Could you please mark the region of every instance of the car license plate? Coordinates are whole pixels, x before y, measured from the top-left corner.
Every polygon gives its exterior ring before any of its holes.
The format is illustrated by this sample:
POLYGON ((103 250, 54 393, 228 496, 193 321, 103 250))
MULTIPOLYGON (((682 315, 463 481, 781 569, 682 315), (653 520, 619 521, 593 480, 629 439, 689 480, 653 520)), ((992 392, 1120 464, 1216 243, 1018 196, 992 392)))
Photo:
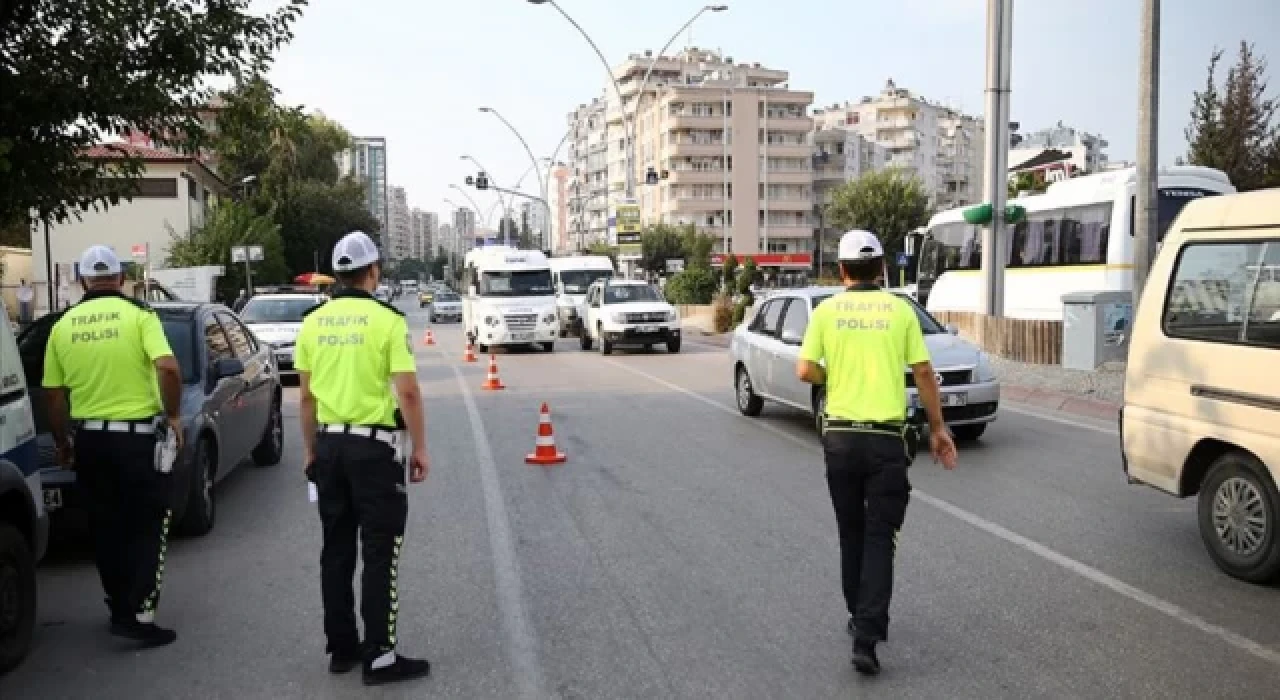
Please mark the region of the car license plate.
POLYGON ((44 503, 46 510, 55 510, 62 507, 63 503, 61 488, 54 488, 52 489, 45 489, 43 492, 44 503))
POLYGON ((276 354, 275 356, 278 363, 289 363, 292 359, 290 355, 284 354, 276 354))
POLYGON ((637 332, 644 334, 652 333, 656 333, 660 329, 656 326, 637 326, 637 332))
MULTIPOLYGON (((946 408, 963 407, 967 405, 967 392, 953 392, 940 394, 940 401, 941 407, 946 408)), ((910 403, 912 408, 920 408, 922 404, 920 399, 919 394, 912 394, 910 403)))
POLYGON ((513 342, 532 342, 534 339, 534 333, 512 333, 511 336, 513 342))

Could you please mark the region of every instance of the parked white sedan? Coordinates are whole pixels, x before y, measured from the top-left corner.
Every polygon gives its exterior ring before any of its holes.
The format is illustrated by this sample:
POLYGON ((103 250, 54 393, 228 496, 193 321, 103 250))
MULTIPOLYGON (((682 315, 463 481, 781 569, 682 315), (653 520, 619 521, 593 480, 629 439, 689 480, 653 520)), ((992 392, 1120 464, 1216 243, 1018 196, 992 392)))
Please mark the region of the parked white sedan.
POLYGON ((297 373, 293 365, 296 339, 301 327, 304 314, 317 305, 323 303, 328 297, 318 294, 295 293, 291 294, 259 294, 251 298, 239 314, 241 319, 256 336, 271 347, 282 378, 296 378, 297 373))
MULTIPOLYGON (((842 291, 839 287, 812 287, 780 292, 758 305, 753 315, 734 331, 730 345, 738 409, 746 416, 758 416, 766 399, 810 412, 817 419, 825 409, 825 394, 823 390, 800 381, 794 374, 800 348, 812 310, 824 300, 842 291)), ((955 335, 955 329, 943 327, 910 297, 899 294, 917 314, 940 386, 944 418, 953 435, 960 440, 976 440, 997 416, 1001 385, 986 354, 974 344, 955 335)), ((918 406, 918 398, 911 369, 904 367, 909 405, 918 406)))

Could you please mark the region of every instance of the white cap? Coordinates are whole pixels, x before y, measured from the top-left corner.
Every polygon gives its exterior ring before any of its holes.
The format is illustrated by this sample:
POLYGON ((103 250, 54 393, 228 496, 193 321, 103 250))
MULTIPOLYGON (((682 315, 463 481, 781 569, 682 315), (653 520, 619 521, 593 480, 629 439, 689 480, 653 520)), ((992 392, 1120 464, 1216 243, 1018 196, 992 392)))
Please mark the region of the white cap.
POLYGON ((379 260, 379 252, 375 243, 365 232, 355 231, 346 235, 335 244, 332 256, 332 266, 335 271, 341 272, 354 270, 365 267, 379 260))
POLYGON ((102 245, 95 245, 88 248, 82 255, 79 262, 79 276, 84 277, 105 277, 119 275, 122 271, 122 267, 118 258, 110 248, 102 245))
POLYGON ((883 257, 884 251, 877 237, 869 231, 855 229, 847 232, 841 237, 838 248, 838 259, 842 261, 850 261, 865 260, 883 257))

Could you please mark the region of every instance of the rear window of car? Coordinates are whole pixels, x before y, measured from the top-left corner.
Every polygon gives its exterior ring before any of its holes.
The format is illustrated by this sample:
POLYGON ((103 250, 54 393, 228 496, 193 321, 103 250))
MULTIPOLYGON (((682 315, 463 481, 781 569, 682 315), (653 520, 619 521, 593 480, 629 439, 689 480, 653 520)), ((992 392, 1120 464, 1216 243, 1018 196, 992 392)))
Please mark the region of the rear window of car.
POLYGON ((171 349, 180 367, 184 383, 190 384, 198 381, 199 375, 197 364, 198 356, 194 342, 191 321, 183 319, 165 319, 162 324, 171 349))

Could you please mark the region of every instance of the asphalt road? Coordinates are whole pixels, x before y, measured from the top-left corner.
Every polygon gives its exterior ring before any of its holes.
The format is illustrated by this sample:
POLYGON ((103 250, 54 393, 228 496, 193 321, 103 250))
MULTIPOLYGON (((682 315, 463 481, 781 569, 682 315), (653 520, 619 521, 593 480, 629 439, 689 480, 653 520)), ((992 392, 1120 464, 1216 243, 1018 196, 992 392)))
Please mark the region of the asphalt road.
MULTIPOLYGON (((567 340, 552 354, 533 351, 498 355, 505 392, 480 391, 487 363, 462 364, 462 336, 455 326, 436 326, 437 347, 418 349, 419 371, 427 402, 431 472, 426 484, 412 487, 410 521, 399 578, 401 650, 433 660, 432 678, 375 693, 378 697, 539 698, 1197 698, 1274 697, 1280 676, 1280 590, 1235 582, 1216 571, 1199 543, 1193 505, 1123 482, 1113 427, 1008 408, 980 444, 962 450, 960 469, 948 474, 923 457, 913 469, 914 495, 902 536, 890 642, 881 648, 882 676, 865 680, 852 670, 839 584, 836 535, 817 444, 804 415, 772 407, 755 420, 735 414, 726 351, 687 341, 682 353, 585 354, 567 340), (551 404, 557 440, 569 462, 552 468, 526 466, 543 400, 551 404)), ((108 636, 97 576, 87 555, 63 545, 42 568, 37 646, 24 665, 0 680, 2 698, 337 698, 369 695, 356 674, 334 678, 325 671, 318 576, 319 520, 307 497, 295 428, 281 466, 241 469, 219 487, 219 523, 210 536, 172 543, 159 619, 181 634, 171 647, 136 653, 108 636)), ((415 341, 420 341, 425 318, 412 310, 415 341)), ((296 417, 296 389, 290 389, 287 414, 296 417)))

